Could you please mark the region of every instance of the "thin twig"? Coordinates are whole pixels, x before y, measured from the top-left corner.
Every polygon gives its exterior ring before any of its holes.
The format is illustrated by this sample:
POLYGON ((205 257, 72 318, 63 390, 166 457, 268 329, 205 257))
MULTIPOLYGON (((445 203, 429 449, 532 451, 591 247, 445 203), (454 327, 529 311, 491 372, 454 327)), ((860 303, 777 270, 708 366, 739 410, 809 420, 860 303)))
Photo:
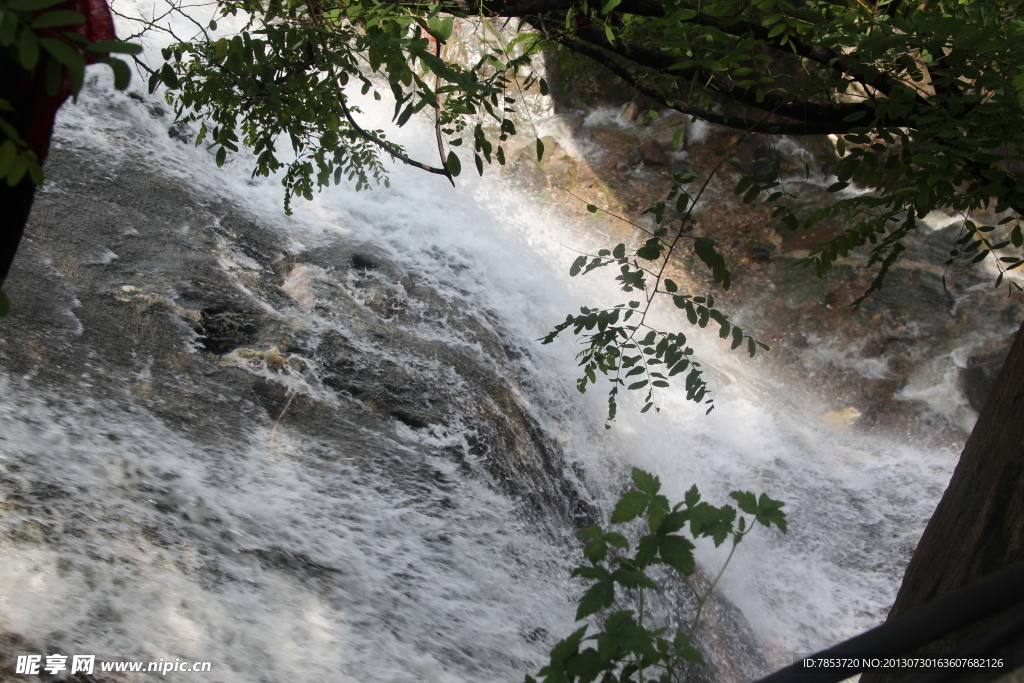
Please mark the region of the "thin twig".
POLYGON ((281 421, 291 404, 297 393, 297 390, 293 389, 290 394, 288 399, 285 405, 274 424, 271 431, 269 441, 271 458, 274 456, 274 445, 277 429, 281 421))

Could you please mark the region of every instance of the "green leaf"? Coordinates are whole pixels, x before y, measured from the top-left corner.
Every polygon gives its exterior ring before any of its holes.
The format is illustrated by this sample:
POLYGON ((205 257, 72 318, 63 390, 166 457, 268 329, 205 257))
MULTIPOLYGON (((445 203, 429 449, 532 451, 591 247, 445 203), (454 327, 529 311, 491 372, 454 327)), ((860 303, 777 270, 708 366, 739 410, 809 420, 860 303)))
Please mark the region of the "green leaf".
POLYGON ((541 162, 543 157, 544 151, 544 145, 541 139, 537 137, 536 142, 536 147, 537 161, 541 162))
POLYGON ((600 581, 607 580, 612 576, 609 570, 602 566, 582 566, 575 569, 571 574, 572 578, 579 577, 600 581))
MULTIPOLYGON (((588 560, 595 564, 604 560, 607 554, 607 544, 602 540, 592 540, 584 546, 584 557, 588 560)), ((582 575, 579 569, 576 571, 582 575)), ((596 578, 591 576, 590 578, 596 578)))
POLYGON ((15 186, 22 180, 28 169, 28 165, 24 155, 19 155, 15 160, 13 165, 7 176, 6 181, 9 187, 15 186))
POLYGON ((414 104, 408 104, 404 109, 399 116, 395 121, 395 126, 401 127, 405 125, 411 117, 416 110, 414 104))
POLYGON ((575 617, 577 621, 611 606, 614 601, 615 590, 614 589, 614 583, 610 579, 593 584, 580 599, 575 617))
POLYGON ((176 75, 173 69, 169 63, 165 63, 159 73, 162 81, 169 89, 176 90, 180 88, 180 84, 176 75))
POLYGON ((692 507, 696 505, 700 502, 701 496, 695 483, 684 495, 684 501, 687 507, 692 507))
POLYGON ((454 17, 449 16, 441 19, 440 23, 439 32, 442 41, 447 41, 450 37, 453 31, 454 25, 454 17))
POLYGON ((0 288, 0 318, 5 317, 8 315, 11 309, 11 302, 7 294, 0 288))
POLYGON ((580 644, 587 630, 586 625, 573 633, 567 638, 559 642, 551 651, 551 661, 552 665, 562 665, 567 660, 578 652, 580 644))
POLYGON ((657 589, 657 584, 642 571, 627 569, 621 567, 611 574, 612 580, 619 584, 629 588, 642 588, 657 589))
POLYGON ((650 634, 636 623, 632 610, 621 610, 609 616, 604 622, 604 631, 596 636, 600 656, 606 660, 621 657, 621 653, 653 653, 650 634))
POLYGON ((648 527, 652 533, 658 532, 664 519, 669 512, 669 503, 667 497, 660 495, 654 495, 647 509, 648 523, 648 527))
POLYGON ((115 89, 124 90, 130 84, 131 76, 131 70, 127 63, 122 60, 115 58, 109 58, 103 61, 110 66, 114 74, 114 81, 115 89))
POLYGON ((49 28, 61 26, 69 26, 81 24, 85 22, 86 18, 80 13, 68 10, 58 10, 43 14, 35 18, 32 22, 31 27, 35 29, 49 28))
POLYGON ((720 518, 719 509, 705 502, 700 502, 689 510, 692 534, 696 537, 707 535, 705 532, 711 526, 718 522, 720 518))
POLYGON ((579 255, 575 260, 570 269, 569 273, 571 277, 575 277, 587 263, 587 257, 584 255, 579 255))
POLYGON ((611 517, 611 522, 616 524, 631 521, 642 514, 650 501, 650 496, 640 491, 631 490, 624 493, 616 504, 611 517))
POLYGON ((1024 233, 1022 233, 1021 225, 1017 224, 1014 228, 1011 233, 1011 240, 1014 246, 1020 248, 1024 243, 1024 233))
POLYGON ((734 194, 741 195, 747 192, 751 187, 753 183, 753 178, 748 175, 744 175, 737 184, 734 190, 734 194))
POLYGON ((75 71, 84 72, 85 64, 85 59, 83 55, 67 43, 63 41, 50 38, 41 38, 40 42, 45 50, 51 54, 71 71, 75 71))
POLYGON ((13 12, 6 12, 0 11, 0 46, 8 46, 12 44, 15 38, 19 23, 17 14, 13 12))
POLYGON ((461 163, 458 156, 456 155, 454 151, 449 151, 446 162, 446 167, 452 176, 458 176, 461 172, 461 163))
POLYGON ((614 532, 609 532, 604 534, 603 538, 608 544, 621 549, 628 549, 629 544, 626 538, 621 534, 614 532))
POLYGON ((607 0, 602 8, 602 13, 607 15, 618 6, 621 2, 621 0, 607 0))
POLYGON ((659 544, 659 555, 664 562, 678 571, 681 575, 690 576, 695 570, 695 563, 693 552, 695 546, 688 540, 682 536, 668 535, 659 544))
POLYGON ((786 514, 780 510, 786 504, 772 499, 762 493, 758 501, 758 513, 756 516, 758 522, 767 527, 773 524, 779 528, 783 533, 787 532, 786 514))
POLYGON ((682 146, 684 140, 685 130, 684 128, 679 128, 676 132, 673 137, 671 144, 672 149, 679 150, 682 146))
POLYGON ((744 491, 734 491, 729 495, 736 501, 743 512, 756 515, 759 511, 756 497, 753 493, 744 491))
POLYGON ((733 522, 736 517, 735 509, 730 506, 725 506, 719 509, 719 519, 705 528, 703 535, 706 537, 711 537, 716 547, 720 546, 733 531, 733 522))
POLYGON ((656 495, 660 489, 661 485, 660 480, 657 476, 635 467, 633 467, 631 474, 632 481, 636 489, 652 496, 656 495))
POLYGON ((735 13, 735 9, 729 2, 723 2, 721 3, 715 4, 708 6, 703 9, 704 13, 709 15, 718 17, 731 15, 735 13))
POLYGON ((17 156, 17 146, 13 140, 8 139, 4 143, 0 144, 0 178, 5 178, 10 170, 17 156))
POLYGON ((19 59, 21 64, 24 69, 29 71, 33 70, 38 61, 40 52, 38 39, 32 30, 26 30, 21 33, 19 41, 19 59))
POLYGON ((689 515, 688 511, 682 511, 676 510, 665 515, 657 529, 657 533, 661 535, 670 534, 680 530, 684 527, 689 515))
POLYGON ((689 644, 689 639, 683 631, 679 631, 673 641, 673 647, 677 654, 679 656, 686 661, 699 664, 705 663, 701 655, 693 646, 689 644))

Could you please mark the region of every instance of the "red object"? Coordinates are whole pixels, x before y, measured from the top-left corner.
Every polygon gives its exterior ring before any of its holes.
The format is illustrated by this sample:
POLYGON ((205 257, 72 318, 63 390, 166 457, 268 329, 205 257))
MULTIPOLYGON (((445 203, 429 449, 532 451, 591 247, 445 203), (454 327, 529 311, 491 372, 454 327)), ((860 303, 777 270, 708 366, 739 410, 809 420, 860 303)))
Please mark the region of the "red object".
MULTIPOLYGON (((33 73, 26 72, 7 50, 0 50, 0 97, 12 105, 14 110, 2 112, 4 119, 16 129, 22 138, 36 154, 41 164, 47 158, 55 118, 58 110, 70 94, 70 82, 65 78, 54 96, 47 93, 42 68, 38 65, 33 73)), ((13 188, 0 178, 0 286, 6 278, 18 247, 31 209, 36 188, 31 178, 26 176, 13 188)), ((112 17, 106 0, 67 0, 62 4, 39 13, 60 9, 75 11, 85 16, 86 21, 73 29, 91 42, 116 39, 112 17)), ((45 36, 59 39, 59 32, 43 30, 45 36)))
MULTIPOLYGON (((41 163, 47 158, 53 125, 57 112, 70 94, 70 83, 66 77, 55 95, 49 95, 41 83, 41 76, 38 66, 35 74, 25 74, 18 95, 34 92, 31 104, 23 100, 27 99, 16 95, 14 105, 16 109, 26 106, 32 106, 32 115, 28 128, 20 131, 23 139, 37 155, 41 163)), ((75 11, 86 17, 86 22, 77 26, 74 30, 91 42, 117 39, 110 10, 105 0, 69 0, 44 12, 60 9, 75 11)))
POLYGON ((103 40, 117 40, 110 10, 105 0, 69 0, 66 4, 67 8, 78 12, 86 17, 86 23, 79 28, 78 32, 91 42, 97 42, 103 40))

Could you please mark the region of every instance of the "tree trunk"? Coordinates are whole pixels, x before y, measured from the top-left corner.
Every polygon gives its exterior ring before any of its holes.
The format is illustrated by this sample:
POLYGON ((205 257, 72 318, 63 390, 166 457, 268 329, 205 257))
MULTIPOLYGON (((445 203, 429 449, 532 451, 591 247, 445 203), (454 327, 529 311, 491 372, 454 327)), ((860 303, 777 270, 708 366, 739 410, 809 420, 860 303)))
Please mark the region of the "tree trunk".
MULTIPOLYGON (((963 451, 950 483, 931 518, 907 569, 899 592, 889 615, 891 619, 979 580, 1024 558, 1024 329, 1022 325, 963 451)), ((997 616, 964 629, 923 649, 922 654, 956 653, 957 645, 1001 616, 997 616)), ((870 672, 862 677, 862 683, 880 683, 903 678, 899 673, 870 672)), ((1016 653, 1015 666, 1024 666, 1024 634, 1017 634, 1015 642, 1016 653)))

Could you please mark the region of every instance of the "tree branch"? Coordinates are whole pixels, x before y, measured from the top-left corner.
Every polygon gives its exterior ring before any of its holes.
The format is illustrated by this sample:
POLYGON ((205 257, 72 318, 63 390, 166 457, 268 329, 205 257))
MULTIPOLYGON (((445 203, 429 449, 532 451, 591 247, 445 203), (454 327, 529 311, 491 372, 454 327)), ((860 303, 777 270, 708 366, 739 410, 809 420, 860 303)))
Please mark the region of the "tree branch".
POLYGON ((339 96, 339 102, 343 112, 349 122, 358 135, 382 148, 391 156, 407 164, 435 174, 445 176, 455 186, 451 173, 446 169, 432 167, 410 158, 392 145, 363 129, 353 118, 344 100, 344 96, 339 96))
POLYGON ((735 129, 755 133, 793 135, 798 136, 809 135, 839 134, 848 132, 853 124, 845 124, 839 126, 808 121, 797 123, 775 123, 732 116, 727 117, 705 109, 674 101, 668 101, 658 89, 645 83, 597 47, 572 38, 561 36, 554 36, 551 38, 573 51, 593 59, 626 82, 640 93, 661 102, 681 113, 699 118, 708 122, 726 126, 735 129))
MULTIPOLYGON (((679 10, 688 10, 696 12, 695 16, 680 22, 715 28, 726 34, 738 37, 752 37, 773 49, 808 59, 822 65, 839 70, 861 84, 887 94, 900 85, 899 81, 879 72, 872 67, 858 62, 856 55, 847 55, 834 49, 808 43, 798 34, 787 33, 771 36, 769 27, 743 20, 713 17, 699 11, 699 6, 680 5, 679 10)), ((566 12, 577 4, 566 0, 508 0, 504 2, 480 2, 481 9, 499 16, 514 16, 527 17, 549 13, 566 12)), ((623 0, 615 12, 662 19, 666 16, 664 6, 659 0, 623 0)), ((922 97, 920 103, 927 103, 922 97)))

